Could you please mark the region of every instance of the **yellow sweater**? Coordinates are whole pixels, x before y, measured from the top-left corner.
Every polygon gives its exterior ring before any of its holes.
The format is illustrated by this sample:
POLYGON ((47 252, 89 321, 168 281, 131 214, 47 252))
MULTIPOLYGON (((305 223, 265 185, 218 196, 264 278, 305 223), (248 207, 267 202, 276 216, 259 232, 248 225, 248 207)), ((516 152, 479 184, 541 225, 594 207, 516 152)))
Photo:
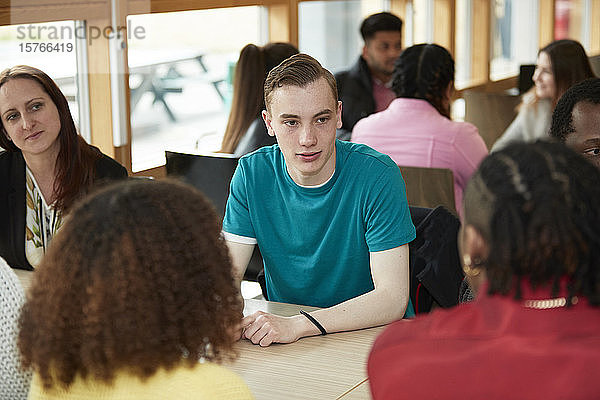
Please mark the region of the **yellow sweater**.
POLYGON ((161 369, 144 381, 139 378, 128 373, 121 373, 116 375, 111 385, 98 381, 77 377, 71 386, 66 390, 59 387, 54 387, 49 390, 45 390, 38 375, 34 375, 29 394, 29 400, 46 399, 60 399, 77 400, 82 399, 123 400, 168 400, 172 399, 225 400, 252 400, 253 396, 241 378, 231 371, 221 366, 211 363, 200 363, 192 368, 182 366, 166 372, 161 369))

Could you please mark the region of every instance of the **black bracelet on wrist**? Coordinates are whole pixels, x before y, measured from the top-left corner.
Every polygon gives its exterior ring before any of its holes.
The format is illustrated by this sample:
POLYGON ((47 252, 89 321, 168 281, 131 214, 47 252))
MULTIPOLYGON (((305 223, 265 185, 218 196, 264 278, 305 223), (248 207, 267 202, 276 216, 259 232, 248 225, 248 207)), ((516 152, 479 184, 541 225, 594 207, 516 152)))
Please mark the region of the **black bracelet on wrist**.
POLYGON ((300 310, 300 314, 304 315, 307 319, 317 327, 321 333, 321 335, 325 335, 328 333, 327 332, 323 326, 313 317, 308 313, 303 310, 300 310))

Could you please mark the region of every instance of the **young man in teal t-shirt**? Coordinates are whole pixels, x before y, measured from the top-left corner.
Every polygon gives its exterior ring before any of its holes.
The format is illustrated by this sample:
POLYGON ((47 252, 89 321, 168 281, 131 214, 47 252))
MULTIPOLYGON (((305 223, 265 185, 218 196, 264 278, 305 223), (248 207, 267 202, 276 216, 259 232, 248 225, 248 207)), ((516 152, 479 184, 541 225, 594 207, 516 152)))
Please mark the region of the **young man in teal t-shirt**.
POLYGON ((409 299, 408 243, 415 237, 400 171, 390 158, 366 146, 335 140, 336 129, 341 126, 342 103, 337 100, 337 90, 334 76, 310 56, 299 54, 289 58, 270 72, 265 83, 265 110, 263 116, 269 133, 277 138, 278 145, 263 148, 241 158, 233 178, 223 225, 224 236, 231 252, 236 277, 241 280, 256 244, 260 247, 264 259, 267 290, 270 300, 323 307, 307 315, 282 317, 260 312, 243 318, 243 336, 256 344, 267 346, 274 342, 289 343, 303 337, 323 333, 358 329, 384 324, 413 314, 409 299))

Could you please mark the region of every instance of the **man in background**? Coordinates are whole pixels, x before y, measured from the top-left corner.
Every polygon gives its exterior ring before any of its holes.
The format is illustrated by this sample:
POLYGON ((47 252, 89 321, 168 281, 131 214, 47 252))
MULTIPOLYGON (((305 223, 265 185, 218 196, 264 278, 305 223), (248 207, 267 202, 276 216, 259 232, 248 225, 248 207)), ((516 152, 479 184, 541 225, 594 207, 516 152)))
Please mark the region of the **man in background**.
POLYGON ((395 60, 400 55, 402 48, 402 20, 389 12, 381 12, 368 17, 362 22, 360 30, 364 43, 362 54, 351 69, 337 73, 335 77, 337 82, 339 97, 343 105, 342 128, 337 131, 337 138, 349 141, 351 131, 358 120, 376 112, 385 110, 396 96, 391 88, 391 81, 395 60))
POLYGON ((578 83, 567 90, 560 98, 553 113, 549 135, 557 139, 581 154, 592 162, 596 167, 600 168, 600 78, 591 78, 578 83))

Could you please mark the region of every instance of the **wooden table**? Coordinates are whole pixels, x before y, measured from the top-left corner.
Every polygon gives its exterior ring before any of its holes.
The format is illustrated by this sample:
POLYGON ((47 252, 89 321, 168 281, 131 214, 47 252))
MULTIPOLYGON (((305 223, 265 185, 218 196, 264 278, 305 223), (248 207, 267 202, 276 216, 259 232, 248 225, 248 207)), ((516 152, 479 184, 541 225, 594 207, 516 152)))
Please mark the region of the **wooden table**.
MULTIPOLYGON (((335 333, 324 336, 318 336, 303 338, 293 344, 275 344, 264 348, 253 344, 247 340, 242 340, 237 343, 235 348, 239 355, 238 359, 232 362, 227 362, 226 366, 241 376, 248 385, 257 400, 304 399, 316 400, 321 399, 363 400, 370 399, 370 393, 366 372, 367 357, 374 339, 385 327, 376 327, 356 331, 335 333)), ((254 299, 246 299, 244 313, 248 315, 260 310, 283 316, 290 316, 298 314, 300 309, 310 311, 316 308, 254 299)), ((33 271, 14 270, 26 291, 29 286, 33 271)))
MULTIPOLYGON (((239 356, 237 360, 226 365, 242 377, 258 400, 279 399, 370 399, 366 371, 366 362, 373 340, 385 327, 377 327, 368 329, 304 338, 292 344, 276 344, 263 348, 246 340, 239 341, 236 346, 239 356)), ((246 300, 244 314, 247 315, 260 310, 283 316, 297 315, 300 308, 308 311, 315 308, 250 299, 246 300)))

